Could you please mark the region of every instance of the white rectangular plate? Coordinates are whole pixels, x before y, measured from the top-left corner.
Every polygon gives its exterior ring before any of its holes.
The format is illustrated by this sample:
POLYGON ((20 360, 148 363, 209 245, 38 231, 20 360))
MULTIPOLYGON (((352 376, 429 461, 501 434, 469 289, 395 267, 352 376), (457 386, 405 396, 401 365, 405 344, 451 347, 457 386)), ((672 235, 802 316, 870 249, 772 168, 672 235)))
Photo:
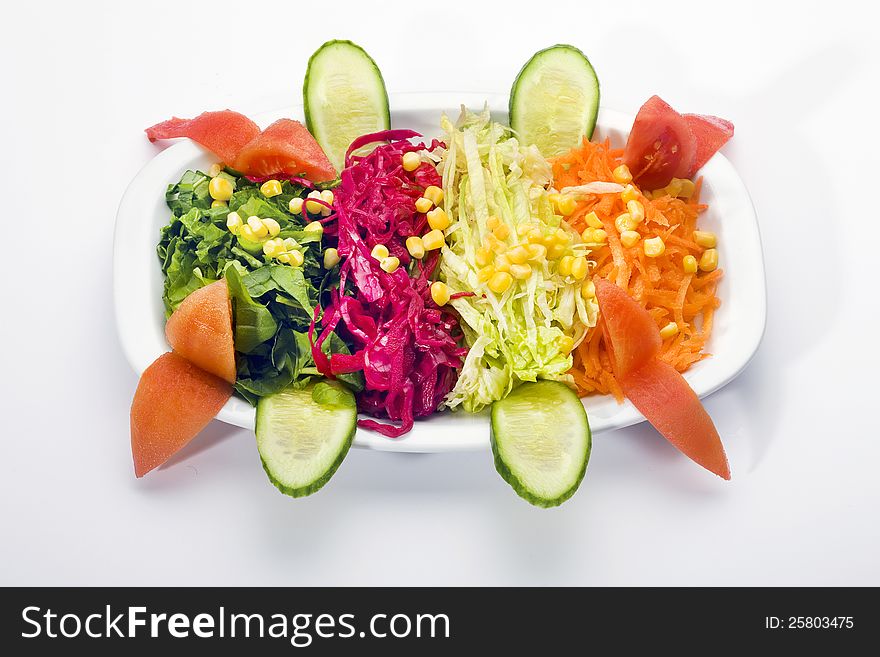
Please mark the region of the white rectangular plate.
MULTIPOLYGON (((708 395, 738 376, 756 351, 765 328, 766 302, 763 260, 756 215, 747 190, 730 162, 718 153, 700 172, 704 179, 701 198, 709 207, 700 224, 718 234, 720 261, 725 273, 718 291, 722 304, 715 316, 713 333, 707 349, 713 356, 696 364, 684 375, 699 396, 708 395)), ((118 330, 127 359, 139 374, 169 347, 164 338, 163 279, 156 251, 160 228, 168 222, 170 212, 163 200, 167 184, 176 182, 187 169, 206 170, 217 159, 187 139, 162 151, 139 172, 124 194, 117 216, 114 249, 114 297, 118 330)), ((411 433, 395 440, 361 429, 355 439, 354 446, 401 452, 432 452, 483 449, 489 444, 488 416, 445 412, 417 422, 411 433)), ((479 110, 487 101, 496 120, 507 121, 507 95, 455 93, 391 94, 392 127, 415 129, 429 138, 438 135, 441 112, 456 116, 461 104, 479 110)), ((593 434, 623 427, 645 420, 628 401, 620 405, 610 396, 593 396, 584 400, 593 434)), ((615 146, 623 146, 633 117, 602 108, 593 140, 609 137, 615 146)), ((232 397, 218 414, 218 420, 253 430, 255 410, 242 398, 232 397)), ((264 127, 279 117, 304 118, 301 105, 255 117, 264 127)))

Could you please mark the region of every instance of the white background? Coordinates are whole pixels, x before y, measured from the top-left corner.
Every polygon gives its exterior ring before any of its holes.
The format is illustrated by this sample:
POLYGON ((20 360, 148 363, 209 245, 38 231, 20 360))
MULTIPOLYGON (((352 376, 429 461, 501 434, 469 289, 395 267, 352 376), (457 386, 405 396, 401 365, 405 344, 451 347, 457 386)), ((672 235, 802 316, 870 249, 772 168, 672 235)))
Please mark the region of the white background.
POLYGON ((19 4, 4 11, 2 108, 3 264, 0 487, 0 584, 469 585, 610 585, 880 584, 878 380, 878 142, 876 134, 880 56, 869 3, 705 3, 552 2, 250 3, 203 2, 19 4), (633 113, 654 92, 682 111, 718 114, 736 123, 736 138, 724 149, 750 188, 760 219, 767 268, 769 311, 766 337, 753 363, 737 380, 705 402, 727 444, 734 480, 725 484, 692 464, 644 425, 597 437, 588 474, 578 494, 558 510, 536 510, 517 498, 495 473, 489 453, 403 455, 353 450, 329 486, 310 499, 288 500, 267 483, 250 433, 215 422, 168 467, 137 481, 131 471, 127 412, 137 380, 118 347, 111 302, 111 249, 115 209, 128 182, 161 147, 147 143, 142 128, 167 118, 229 107, 250 114, 298 102, 307 57, 328 38, 352 38, 375 56, 390 91, 505 91, 531 52, 559 41, 577 44, 589 55, 601 78, 604 105, 633 113))

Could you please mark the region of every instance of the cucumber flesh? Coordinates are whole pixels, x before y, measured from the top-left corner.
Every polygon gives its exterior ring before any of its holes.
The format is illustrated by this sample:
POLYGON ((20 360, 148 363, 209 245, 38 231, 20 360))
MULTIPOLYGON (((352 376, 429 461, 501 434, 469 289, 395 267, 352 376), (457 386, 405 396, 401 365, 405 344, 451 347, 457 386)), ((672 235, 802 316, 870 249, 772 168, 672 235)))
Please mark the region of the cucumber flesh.
POLYGON ((600 93, 598 78, 587 57, 578 49, 569 45, 560 44, 537 52, 522 68, 512 86, 509 103, 510 124, 523 144, 536 145, 543 156, 547 158, 561 155, 580 144, 583 137, 592 138, 599 107, 600 93))
POLYGON ((322 381, 299 390, 291 387, 259 400, 256 413, 256 442, 265 471, 274 485, 285 494, 295 497, 310 495, 320 489, 334 474, 348 452, 356 432, 357 410, 354 395, 344 385, 334 382, 322 381))
POLYGON ((573 495, 583 479, 589 459, 591 447, 591 435, 587 415, 582 403, 575 393, 563 383, 551 381, 540 381, 535 383, 524 383, 503 399, 493 404, 491 412, 492 447, 496 468, 504 480, 508 482, 517 494, 536 506, 545 507, 557 506, 573 495))
POLYGON ((334 166, 341 172, 347 147, 359 136, 391 128, 388 97, 383 78, 374 60, 360 47, 350 41, 334 40, 325 43, 310 57, 303 87, 303 101, 307 127, 323 149, 334 166))

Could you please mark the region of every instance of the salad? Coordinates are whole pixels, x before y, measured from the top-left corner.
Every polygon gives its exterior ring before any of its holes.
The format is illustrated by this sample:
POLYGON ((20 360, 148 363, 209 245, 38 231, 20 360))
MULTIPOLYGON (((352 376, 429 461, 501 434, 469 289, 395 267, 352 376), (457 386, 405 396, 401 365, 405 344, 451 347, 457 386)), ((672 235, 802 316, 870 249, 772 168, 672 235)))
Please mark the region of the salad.
POLYGON ((700 168, 733 134, 733 125, 716 117, 679 113, 655 95, 642 106, 624 147, 591 140, 599 105, 599 81, 587 58, 573 46, 558 45, 535 54, 523 68, 511 89, 509 126, 494 120, 487 108, 463 108, 459 117, 437 116, 439 137, 433 140, 403 127, 392 129, 387 92, 378 66, 361 47, 347 41, 330 41, 311 57, 303 89, 306 124, 283 118, 264 129, 229 109, 160 123, 145 131, 151 140, 191 138, 217 157, 209 171, 185 171, 164 193, 171 217, 158 236, 157 252, 163 276, 167 340, 172 349, 144 370, 132 403, 131 440, 137 477, 160 465, 202 430, 233 394, 256 406, 256 444, 269 479, 284 493, 296 497, 319 491, 342 463, 358 430, 374 431, 396 441, 435 412, 474 413, 487 409, 496 469, 520 496, 538 506, 556 506, 575 494, 588 466, 591 443, 589 420, 579 396, 602 394, 629 399, 666 439, 707 470, 729 480, 727 458, 714 424, 680 373, 703 358, 718 301, 719 266, 716 235, 700 228, 700 168))

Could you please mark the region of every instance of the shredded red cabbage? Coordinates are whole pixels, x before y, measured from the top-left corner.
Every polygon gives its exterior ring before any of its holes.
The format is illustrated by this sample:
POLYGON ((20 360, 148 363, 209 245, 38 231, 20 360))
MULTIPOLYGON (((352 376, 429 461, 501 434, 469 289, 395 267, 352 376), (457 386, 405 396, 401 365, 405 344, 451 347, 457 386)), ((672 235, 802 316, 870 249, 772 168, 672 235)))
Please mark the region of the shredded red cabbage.
POLYGON ((425 161, 412 173, 402 169, 402 155, 408 151, 435 150, 441 142, 413 145, 407 140, 422 136, 412 131, 394 130, 367 135, 354 141, 348 151, 340 185, 334 190, 339 254, 342 258, 339 290, 334 290, 323 317, 321 335, 314 338, 316 316, 309 333, 316 368, 327 376, 363 370, 366 386, 358 396, 359 410, 377 417, 386 417, 400 425, 364 419, 358 425, 395 438, 411 430, 415 418, 431 415, 455 383, 466 349, 459 346, 460 330, 454 314, 435 305, 430 294, 431 275, 439 260, 439 251, 430 251, 422 261, 416 261, 412 277, 407 271, 412 260, 405 246, 406 237, 424 234, 428 229, 426 217, 415 210, 415 203, 428 185, 442 185, 436 169, 425 161), (334 329, 342 333, 353 348, 351 355, 333 354, 328 358, 321 350, 322 343, 334 329), (375 244, 384 244, 402 265, 392 273, 384 272, 370 253, 375 244), (377 142, 386 142, 364 157, 351 154, 358 148, 377 142))

